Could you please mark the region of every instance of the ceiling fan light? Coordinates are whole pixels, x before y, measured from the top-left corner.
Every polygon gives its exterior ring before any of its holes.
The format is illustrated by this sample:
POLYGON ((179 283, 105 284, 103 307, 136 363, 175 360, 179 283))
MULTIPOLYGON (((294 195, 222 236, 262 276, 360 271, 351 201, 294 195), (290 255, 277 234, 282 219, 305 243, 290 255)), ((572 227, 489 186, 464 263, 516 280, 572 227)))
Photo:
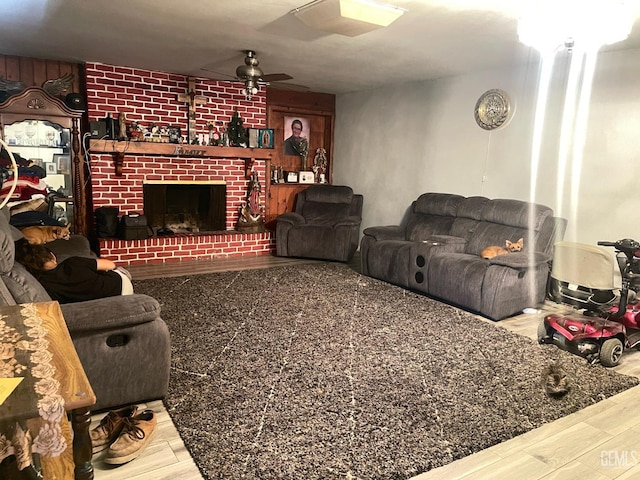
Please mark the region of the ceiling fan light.
POLYGON ((404 9, 371 0, 316 0, 291 11, 300 21, 315 29, 348 36, 355 36, 387 26, 391 24, 406 12, 404 9))

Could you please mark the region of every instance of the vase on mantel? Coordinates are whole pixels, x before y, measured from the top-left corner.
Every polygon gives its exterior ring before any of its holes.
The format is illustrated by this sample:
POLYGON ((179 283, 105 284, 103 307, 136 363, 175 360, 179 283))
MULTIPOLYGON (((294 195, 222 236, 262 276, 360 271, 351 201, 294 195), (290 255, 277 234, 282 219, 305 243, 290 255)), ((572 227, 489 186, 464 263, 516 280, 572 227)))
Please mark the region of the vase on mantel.
POLYGON ((301 170, 303 171, 307 171, 307 157, 308 156, 304 155, 299 156, 301 157, 302 166, 301 170))

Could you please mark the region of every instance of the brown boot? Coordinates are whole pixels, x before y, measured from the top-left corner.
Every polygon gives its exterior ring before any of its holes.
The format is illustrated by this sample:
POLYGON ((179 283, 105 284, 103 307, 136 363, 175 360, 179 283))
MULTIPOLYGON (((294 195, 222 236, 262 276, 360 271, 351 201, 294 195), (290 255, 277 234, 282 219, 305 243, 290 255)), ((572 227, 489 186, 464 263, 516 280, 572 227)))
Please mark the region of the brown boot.
POLYGON ((124 419, 124 425, 120 435, 116 441, 111 445, 104 460, 106 463, 119 465, 131 461, 141 454, 151 441, 156 431, 157 423, 157 419, 155 413, 151 410, 144 410, 143 412, 135 416, 124 419))
POLYGON ((133 416, 137 413, 138 406, 129 406, 121 409, 109 412, 101 421, 99 425, 90 432, 93 454, 106 449, 119 436, 124 425, 124 419, 133 416))

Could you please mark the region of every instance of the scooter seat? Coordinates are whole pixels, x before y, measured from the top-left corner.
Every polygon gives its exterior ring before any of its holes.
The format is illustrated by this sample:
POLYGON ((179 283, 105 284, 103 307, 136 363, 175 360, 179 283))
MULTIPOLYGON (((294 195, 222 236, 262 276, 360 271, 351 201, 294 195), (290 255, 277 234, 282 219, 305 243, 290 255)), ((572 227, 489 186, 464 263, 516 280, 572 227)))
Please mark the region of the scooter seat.
POLYGON ((599 311, 610 307, 616 302, 617 296, 613 290, 595 289, 560 281, 552 277, 549 283, 549 298, 557 303, 570 305, 579 309, 584 309, 588 311, 599 311))

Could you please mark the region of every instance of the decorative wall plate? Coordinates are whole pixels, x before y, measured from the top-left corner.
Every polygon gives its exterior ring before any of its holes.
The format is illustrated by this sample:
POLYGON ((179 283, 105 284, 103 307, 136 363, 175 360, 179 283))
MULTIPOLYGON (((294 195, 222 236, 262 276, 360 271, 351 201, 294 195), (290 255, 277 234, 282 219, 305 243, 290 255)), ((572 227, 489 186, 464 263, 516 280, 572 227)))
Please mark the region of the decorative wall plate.
POLYGON ((482 94, 475 105, 474 115, 477 123, 480 127, 486 130, 492 130, 497 128, 504 124, 508 117, 510 112, 510 101, 508 95, 503 90, 495 89, 491 89, 482 94))

